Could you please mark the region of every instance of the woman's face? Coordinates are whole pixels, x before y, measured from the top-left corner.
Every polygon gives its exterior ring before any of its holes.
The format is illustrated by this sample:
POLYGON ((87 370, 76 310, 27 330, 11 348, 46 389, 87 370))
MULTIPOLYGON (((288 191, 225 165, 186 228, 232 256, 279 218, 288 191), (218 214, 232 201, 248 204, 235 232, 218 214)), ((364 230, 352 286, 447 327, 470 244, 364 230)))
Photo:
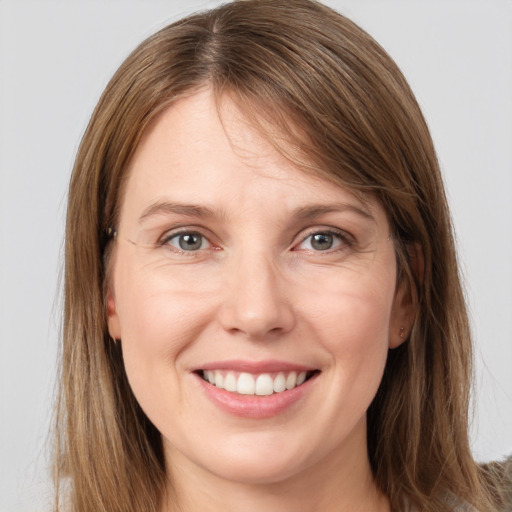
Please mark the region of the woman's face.
POLYGON ((400 326, 407 323, 408 310, 401 287, 397 288, 395 255, 388 222, 381 206, 372 200, 364 204, 347 190, 297 170, 253 130, 228 97, 221 102, 222 121, 208 89, 179 101, 165 111, 144 137, 131 163, 121 210, 108 294, 110 336, 121 340, 127 377, 139 404, 162 435, 168 468, 204 472, 232 480, 263 483, 278 482, 302 473, 327 471, 334 464, 351 462, 354 468, 367 463, 365 413, 379 386, 389 347, 400 343, 400 326))

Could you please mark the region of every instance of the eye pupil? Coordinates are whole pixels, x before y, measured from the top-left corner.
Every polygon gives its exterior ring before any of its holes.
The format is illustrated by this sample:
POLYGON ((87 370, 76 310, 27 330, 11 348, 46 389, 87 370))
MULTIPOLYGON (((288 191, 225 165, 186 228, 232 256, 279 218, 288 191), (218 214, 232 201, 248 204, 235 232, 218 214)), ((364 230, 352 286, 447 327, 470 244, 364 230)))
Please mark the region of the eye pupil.
POLYGON ((197 234, 186 234, 179 236, 179 245, 181 249, 186 251, 197 250, 201 248, 202 242, 202 236, 197 234))
POLYGON ((333 245, 333 235, 325 233, 318 233, 312 236, 311 245, 315 250, 323 251, 331 249, 333 245))

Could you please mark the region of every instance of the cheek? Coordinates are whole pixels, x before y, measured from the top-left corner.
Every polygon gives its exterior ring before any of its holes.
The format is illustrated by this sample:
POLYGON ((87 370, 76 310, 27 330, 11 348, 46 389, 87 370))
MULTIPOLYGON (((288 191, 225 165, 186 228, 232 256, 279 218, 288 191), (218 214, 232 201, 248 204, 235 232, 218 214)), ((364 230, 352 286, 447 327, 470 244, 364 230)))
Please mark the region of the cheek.
POLYGON ((165 378, 169 379, 169 368, 179 368, 180 356, 182 350, 193 343, 202 329, 201 317, 197 308, 190 307, 190 303, 185 300, 169 300, 169 296, 165 292, 149 294, 140 292, 132 294, 129 303, 125 303, 120 313, 122 335, 121 340, 126 370, 130 379, 137 374, 143 374, 146 379, 155 379, 165 373, 165 378))
POLYGON ((177 291, 168 280, 159 278, 158 274, 149 272, 127 256, 124 260, 119 259, 115 271, 116 308, 119 319, 124 362, 128 379, 137 398, 144 406, 169 395, 179 384, 176 378, 177 372, 172 369, 178 369, 182 350, 193 342, 202 328, 204 314, 199 307, 201 303, 195 295, 185 290, 177 291))
POLYGON ((145 267, 139 263, 140 257, 129 255, 116 267, 116 296, 122 331, 122 339, 135 343, 140 343, 144 346, 152 345, 157 342, 171 352, 175 349, 174 344, 179 343, 181 338, 187 335, 189 329, 195 327, 200 328, 200 309, 202 302, 195 291, 196 287, 192 285, 188 287, 184 284, 180 284, 172 275, 168 276, 165 272, 145 267))
POLYGON ((389 327, 394 295, 393 275, 383 279, 362 279, 346 280, 337 288, 336 292, 321 295, 322 299, 311 304, 310 327, 320 333, 319 340, 331 359, 332 392, 348 406, 362 413, 369 405, 379 386, 387 359, 389 343, 389 327))
POLYGON ((362 352, 383 343, 387 345, 394 294, 394 282, 392 273, 383 274, 378 275, 345 274, 331 280, 320 290, 306 289, 302 295, 304 299, 302 310, 304 318, 308 318, 313 326, 322 331, 324 341, 334 350, 346 351, 350 353, 362 352))
POLYGON ((386 305, 370 296, 356 300, 352 299, 340 307, 339 320, 325 339, 333 359, 333 365, 338 375, 339 380, 344 382, 343 389, 350 389, 354 392, 360 386, 363 393, 367 386, 370 393, 378 387, 384 368, 388 351, 389 313, 389 309, 386 305))
POLYGON ((332 338, 329 348, 333 360, 331 386, 331 396, 335 397, 336 406, 333 421, 333 429, 337 428, 341 430, 365 417, 367 411, 376 394, 381 382, 388 355, 388 328, 389 316, 388 309, 378 300, 372 301, 372 297, 366 297, 366 300, 350 302, 352 305, 338 333, 338 338, 332 338))
POLYGON ((169 294, 158 286, 153 286, 151 282, 146 281, 139 286, 133 286, 122 305, 120 313, 122 332, 121 342, 125 370, 129 383, 138 403, 160 432, 166 432, 170 425, 175 425, 178 416, 185 407, 189 391, 184 388, 184 383, 180 376, 183 372, 181 354, 196 340, 201 327, 200 316, 197 309, 191 308, 188 300, 169 300, 169 294))

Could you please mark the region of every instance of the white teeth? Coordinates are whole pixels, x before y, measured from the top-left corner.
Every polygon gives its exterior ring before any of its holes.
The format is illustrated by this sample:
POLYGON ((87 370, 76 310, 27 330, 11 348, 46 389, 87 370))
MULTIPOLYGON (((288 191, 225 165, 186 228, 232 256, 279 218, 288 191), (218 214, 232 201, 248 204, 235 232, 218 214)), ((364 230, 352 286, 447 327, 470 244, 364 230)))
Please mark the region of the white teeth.
POLYGON ((273 394, 274 390, 274 383, 270 375, 266 374, 262 374, 257 377, 256 381, 255 390, 256 395, 264 396, 273 394))
POLYGON ((297 386, 301 385, 305 381, 307 373, 305 372, 300 372, 297 377, 297 381, 296 384, 297 386))
POLYGON ((293 388, 296 386, 297 376, 296 372, 291 372, 288 376, 286 380, 286 389, 288 389, 288 390, 293 388))
POLYGON ((278 393, 284 391, 286 388, 286 378, 284 374, 283 373, 279 373, 274 380, 273 387, 273 391, 278 393))
POLYGON ((255 395, 255 383, 254 379, 252 375, 248 373, 241 373, 238 379, 237 388, 237 393, 247 395, 255 395))
POLYGON ((224 380, 224 389, 231 392, 236 392, 237 390, 237 382, 235 377, 233 373, 229 372, 226 376, 224 380))
POLYGON ((223 372, 219 370, 211 371, 206 369, 203 373, 204 379, 218 388, 244 395, 251 395, 266 396, 292 389, 304 383, 307 377, 308 373, 304 371, 298 373, 293 371, 288 374, 281 372, 277 374, 273 379, 269 373, 264 373, 256 376, 246 372, 243 372, 237 375, 235 372, 223 372))
POLYGON ((214 382, 215 386, 219 388, 223 388, 224 380, 224 378, 220 371, 215 371, 215 377, 214 382))

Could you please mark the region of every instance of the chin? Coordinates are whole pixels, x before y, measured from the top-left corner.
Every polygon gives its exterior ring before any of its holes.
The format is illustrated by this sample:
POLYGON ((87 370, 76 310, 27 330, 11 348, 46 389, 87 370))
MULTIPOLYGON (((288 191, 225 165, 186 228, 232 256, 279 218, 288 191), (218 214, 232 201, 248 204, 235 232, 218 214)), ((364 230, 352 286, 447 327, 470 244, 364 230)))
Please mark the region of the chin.
MULTIPOLYGON (((222 480, 254 485, 273 484, 284 482, 304 470, 315 457, 307 456, 305 443, 301 442, 288 432, 281 430, 277 432, 248 432, 235 434, 231 433, 227 439, 217 438, 217 442, 211 444, 206 440, 197 443, 190 451, 186 449, 179 454, 172 448, 168 446, 167 454, 169 463, 176 462, 176 454, 180 459, 183 455, 196 466, 222 480)), ((179 464, 172 464, 179 468, 179 464)))
POLYGON ((285 460, 281 458, 272 457, 264 458, 260 456, 256 456, 253 458, 248 454, 240 460, 231 460, 224 464, 216 464, 214 468, 208 469, 222 479, 243 484, 262 485, 268 485, 280 483, 290 479, 295 475, 301 471, 302 467, 297 465, 297 460, 285 460))

